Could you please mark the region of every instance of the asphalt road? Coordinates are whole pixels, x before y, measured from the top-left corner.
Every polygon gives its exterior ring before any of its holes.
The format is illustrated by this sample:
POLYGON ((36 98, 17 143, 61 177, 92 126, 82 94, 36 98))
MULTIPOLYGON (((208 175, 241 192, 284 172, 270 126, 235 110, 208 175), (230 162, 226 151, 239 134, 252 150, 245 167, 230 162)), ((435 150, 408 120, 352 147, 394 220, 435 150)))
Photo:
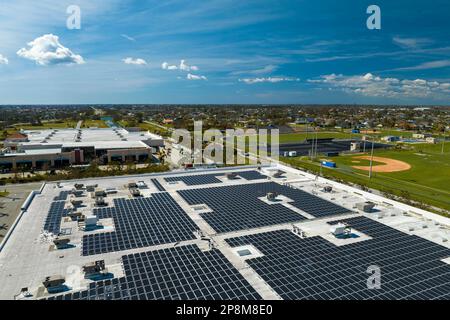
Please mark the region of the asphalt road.
POLYGON ((39 182, 37 183, 20 184, 12 185, 0 186, 0 190, 3 191, 6 189, 9 193, 6 197, 0 197, 0 242, 2 241, 6 234, 9 229, 14 222, 20 212, 21 206, 32 190, 38 190, 43 183, 39 182))

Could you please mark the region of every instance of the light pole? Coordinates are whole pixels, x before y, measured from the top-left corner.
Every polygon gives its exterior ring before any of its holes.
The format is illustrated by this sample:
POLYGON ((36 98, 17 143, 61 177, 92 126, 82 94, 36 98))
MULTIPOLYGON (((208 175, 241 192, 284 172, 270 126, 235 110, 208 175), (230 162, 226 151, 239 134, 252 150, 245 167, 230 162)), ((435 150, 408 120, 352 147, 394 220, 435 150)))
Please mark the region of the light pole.
POLYGON ((441 153, 444 154, 444 150, 445 140, 445 132, 444 130, 442 145, 441 153))
POLYGON ((374 138, 372 138, 372 144, 371 153, 370 164, 369 175, 369 179, 371 179, 372 175, 372 169, 373 161, 374 145, 374 138))

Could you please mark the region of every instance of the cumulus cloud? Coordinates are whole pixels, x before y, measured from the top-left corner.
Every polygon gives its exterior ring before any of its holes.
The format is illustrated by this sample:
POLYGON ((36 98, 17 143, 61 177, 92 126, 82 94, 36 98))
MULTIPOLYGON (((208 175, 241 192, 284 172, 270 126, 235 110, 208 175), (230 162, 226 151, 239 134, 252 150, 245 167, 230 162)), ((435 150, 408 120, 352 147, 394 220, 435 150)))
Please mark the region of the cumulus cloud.
POLYGON ((206 80, 208 79, 204 76, 200 75, 196 75, 189 73, 188 73, 186 78, 189 80, 206 80))
POLYGON ((140 65, 147 65, 147 63, 144 59, 138 58, 135 59, 130 57, 128 57, 122 60, 125 64, 140 65))
POLYGON ((189 66, 186 62, 185 60, 181 60, 180 62, 179 69, 185 71, 197 71, 200 69, 196 66, 189 66))
POLYGON ((169 65, 169 63, 167 62, 163 62, 161 66, 163 68, 161 69, 168 70, 176 70, 179 68, 175 65, 169 65))
POLYGON ((289 81, 297 81, 301 80, 299 78, 283 77, 263 77, 259 78, 249 78, 239 79, 239 82, 243 82, 247 84, 264 83, 262 82, 275 83, 289 81))
POLYGON ((350 76, 332 74, 320 76, 319 79, 309 79, 308 82, 326 84, 332 87, 337 88, 349 93, 355 93, 370 97, 409 98, 440 98, 444 97, 450 93, 450 84, 446 83, 421 79, 410 80, 376 76, 368 72, 367 74, 350 76))
POLYGON ((46 66, 46 65, 65 64, 83 64, 84 60, 82 56, 75 54, 69 49, 63 46, 59 41, 59 37, 52 34, 46 34, 28 43, 29 48, 23 48, 16 52, 18 56, 37 62, 35 64, 46 66))
POLYGON ((6 57, 1 54, 0 55, 0 65, 2 64, 6 65, 10 62, 9 61, 6 57))

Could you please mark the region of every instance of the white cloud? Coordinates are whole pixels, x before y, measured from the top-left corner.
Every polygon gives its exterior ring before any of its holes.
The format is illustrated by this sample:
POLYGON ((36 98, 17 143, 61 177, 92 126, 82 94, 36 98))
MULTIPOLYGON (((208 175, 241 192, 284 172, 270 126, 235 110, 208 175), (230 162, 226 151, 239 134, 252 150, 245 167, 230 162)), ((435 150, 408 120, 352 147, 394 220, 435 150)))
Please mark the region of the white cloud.
POLYGON ((175 65, 171 65, 167 62, 163 62, 161 66, 163 70, 179 70, 177 69, 184 71, 198 71, 199 69, 198 67, 193 65, 191 66, 186 63, 186 60, 181 60, 179 66, 175 65))
POLYGON ((185 60, 181 60, 180 62, 179 69, 185 71, 197 71, 200 69, 196 66, 189 66, 186 62, 185 60))
POLYGON ((283 77, 264 77, 260 78, 249 78, 239 79, 239 82, 243 82, 247 84, 263 83, 264 82, 275 83, 289 81, 297 81, 301 80, 299 78, 283 77))
POLYGON ((179 68, 175 65, 170 65, 166 62, 163 62, 161 66, 163 68, 161 69, 168 70, 176 70, 179 68))
POLYGON ((135 42, 136 40, 136 39, 132 37, 127 35, 128 34, 121 34, 122 37, 128 40, 135 42))
POLYGON ((147 65, 147 63, 144 59, 138 58, 135 59, 130 57, 128 57, 122 60, 125 64, 140 65, 147 65))
POLYGON ((0 65, 3 64, 7 65, 9 62, 9 61, 6 57, 1 54, 0 55, 0 65))
POLYGON ((35 61, 39 65, 71 64, 83 64, 84 60, 82 56, 74 54, 71 50, 63 46, 59 41, 59 37, 52 34, 46 34, 28 43, 29 49, 23 48, 16 52, 21 57, 35 61))
POLYGON ((422 38, 408 38, 394 37, 393 40, 394 43, 402 47, 411 48, 416 48, 428 44, 432 42, 430 39, 422 38))
POLYGON ((443 98, 450 92, 448 83, 440 83, 436 81, 429 81, 422 79, 408 80, 404 80, 388 77, 384 78, 368 73, 364 75, 345 76, 341 74, 338 75, 334 74, 320 76, 320 79, 311 79, 307 82, 327 84, 332 88, 337 88, 348 93, 355 93, 370 97, 409 98, 443 98))
POLYGON ((424 70, 441 68, 450 66, 450 60, 438 60, 436 61, 426 62, 415 66, 407 67, 392 69, 391 72, 392 70, 399 71, 420 70, 424 70))
POLYGON ((230 74, 234 75, 249 74, 255 75, 264 74, 270 73, 278 69, 278 66, 274 65, 271 64, 257 69, 251 70, 249 70, 235 71, 230 74))
POLYGON ((186 78, 189 80, 206 80, 208 79, 204 76, 200 75, 196 75, 189 73, 188 73, 186 78))

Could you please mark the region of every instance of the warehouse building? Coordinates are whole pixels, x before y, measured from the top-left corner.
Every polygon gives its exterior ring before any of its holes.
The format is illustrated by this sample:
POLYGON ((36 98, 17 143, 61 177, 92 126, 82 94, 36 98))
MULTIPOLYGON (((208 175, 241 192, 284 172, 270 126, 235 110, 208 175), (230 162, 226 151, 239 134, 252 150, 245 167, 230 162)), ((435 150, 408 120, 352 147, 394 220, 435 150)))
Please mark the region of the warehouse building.
POLYGON ((0 299, 96 300, 177 299, 209 299, 233 300, 368 299, 423 299, 450 299, 450 256, 449 233, 450 219, 373 194, 282 165, 197 170, 47 183, 31 194, 22 206, 22 211, 0 246, 0 299), (380 288, 368 286, 368 280, 374 268, 380 268, 381 284, 380 288))
POLYGON ((0 150, 0 170, 13 170, 20 167, 40 169, 70 165, 87 164, 97 158, 102 165, 113 161, 118 162, 142 162, 152 158, 152 154, 165 144, 163 138, 149 132, 143 132, 129 131, 123 128, 91 128, 89 129, 62 129, 40 130, 25 130, 6 138, 4 145, 4 149, 0 150))

